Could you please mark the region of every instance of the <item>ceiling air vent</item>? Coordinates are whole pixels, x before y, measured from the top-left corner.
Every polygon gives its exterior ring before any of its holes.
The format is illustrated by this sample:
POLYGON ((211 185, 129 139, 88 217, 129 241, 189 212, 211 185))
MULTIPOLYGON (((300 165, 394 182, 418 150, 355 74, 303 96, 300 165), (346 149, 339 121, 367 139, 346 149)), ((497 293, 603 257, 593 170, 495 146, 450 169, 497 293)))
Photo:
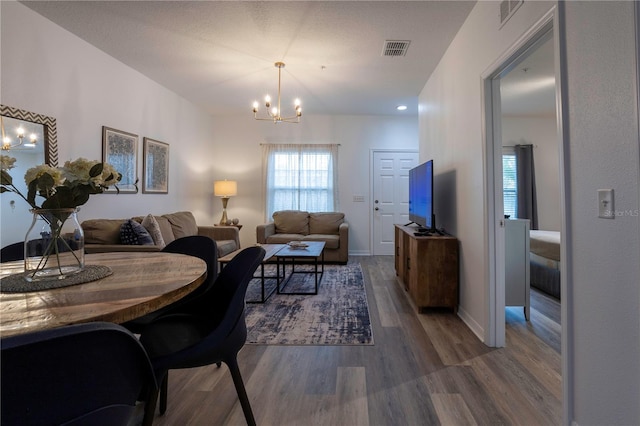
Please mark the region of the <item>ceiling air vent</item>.
POLYGON ((410 43, 410 41, 406 40, 386 40, 382 52, 382 56, 390 57, 394 57, 405 56, 410 43))
POLYGON ((503 0, 500 4, 500 27, 502 27, 507 21, 516 11, 522 4, 524 0, 503 0))

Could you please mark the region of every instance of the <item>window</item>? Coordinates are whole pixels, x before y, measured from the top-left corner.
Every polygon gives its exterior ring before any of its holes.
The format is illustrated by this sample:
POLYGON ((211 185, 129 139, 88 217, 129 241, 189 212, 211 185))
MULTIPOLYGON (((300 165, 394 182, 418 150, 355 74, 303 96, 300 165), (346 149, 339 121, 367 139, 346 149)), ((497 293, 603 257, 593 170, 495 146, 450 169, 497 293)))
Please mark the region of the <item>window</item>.
POLYGON ((511 147, 507 148, 503 148, 502 164, 503 174, 503 194, 504 214, 514 218, 518 217, 517 214, 517 170, 515 150, 511 147))
POLYGON ((338 145, 291 145, 264 144, 264 148, 265 174, 264 180, 265 184, 266 214, 267 221, 271 219, 273 212, 281 210, 301 210, 314 212, 337 211, 337 163, 338 145))

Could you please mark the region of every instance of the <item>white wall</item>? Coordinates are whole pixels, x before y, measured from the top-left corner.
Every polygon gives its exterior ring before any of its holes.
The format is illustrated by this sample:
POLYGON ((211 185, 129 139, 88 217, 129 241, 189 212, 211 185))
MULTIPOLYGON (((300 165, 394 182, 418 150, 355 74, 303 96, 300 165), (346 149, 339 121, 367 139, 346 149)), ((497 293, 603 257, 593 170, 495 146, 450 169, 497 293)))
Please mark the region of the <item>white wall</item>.
POLYGON ((525 2, 508 22, 500 29, 498 23, 499 2, 482 1, 477 3, 422 91, 419 98, 420 112, 419 123, 421 160, 433 158, 436 177, 434 186, 439 202, 434 202, 438 223, 456 235, 460 241, 460 315, 479 337, 484 340, 488 321, 487 299, 488 295, 487 266, 485 261, 486 243, 484 207, 485 203, 483 145, 483 123, 481 91, 483 74, 530 26, 541 18, 555 3, 551 2, 525 2), (446 185, 437 185, 444 175, 446 185), (442 204, 449 208, 442 212, 442 204))
MULTIPOLYGON (((31 225, 33 217, 31 213, 29 204, 18 195, 12 192, 6 192, 1 196, 0 203, 0 223, 5 224, 11 223, 11 226, 3 226, 0 235, 2 247, 17 242, 23 241, 27 230, 31 225)), ((14 167, 10 171, 14 187, 22 194, 26 197, 28 188, 24 179, 25 173, 31 167, 27 165, 41 164, 44 160, 44 150, 28 151, 11 150, 10 154, 2 151, 2 155, 6 155, 15 159, 14 167)))
POLYGON ((559 151, 556 127, 556 117, 502 116, 502 135, 503 145, 512 146, 516 144, 526 143, 534 145, 534 157, 539 229, 560 231, 560 192, 559 169, 559 151))
MULTIPOLYGON (((142 178, 142 137, 147 136, 170 144, 169 195, 147 194, 94 195, 82 209, 79 216, 81 220, 93 217, 127 217, 150 212, 165 213, 185 209, 192 210, 198 220, 209 221, 211 217, 211 204, 207 202, 212 174, 210 136, 213 129, 209 117, 192 104, 64 30, 17 2, 1 2, 1 103, 57 118, 59 163, 79 157, 102 160, 102 126, 104 125, 139 135, 138 160, 138 175, 142 178)), ((14 235, 4 235, 8 228, 23 228, 10 219, 8 224, 3 222, 2 244, 16 241, 14 235)), ((7 206, 11 198, 3 194, 1 200, 3 211, 7 206)), ((27 203, 18 199, 15 204, 27 203)), ((24 238, 25 229, 21 234, 19 240, 24 238)))
MULTIPOLYGON (((238 181, 238 196, 229 200, 228 217, 238 217, 244 228, 240 232, 242 246, 256 243, 255 230, 257 225, 265 221, 262 194, 262 158, 261 143, 339 143, 339 209, 344 212, 350 226, 349 252, 353 254, 370 255, 370 215, 372 208, 370 197, 370 149, 418 149, 418 118, 401 118, 389 116, 304 116, 300 124, 272 123, 255 121, 248 115, 240 117, 214 117, 215 130, 211 140, 214 150, 213 163, 215 179, 233 179, 238 181), (365 195, 365 202, 353 202, 353 195, 365 195)), ((214 211, 214 217, 218 222, 222 213, 221 201, 211 195, 214 211)))
MULTIPOLYGON (((249 110, 244 116, 211 117, 199 108, 52 23, 19 3, 0 1, 2 25, 1 103, 54 117, 57 121, 60 162, 80 156, 92 159, 102 159, 101 129, 103 125, 138 134, 140 138, 139 155, 142 156, 142 137, 147 136, 170 144, 169 195, 129 194, 93 196, 81 210, 80 220, 99 217, 120 218, 152 212, 165 213, 181 210, 192 210, 200 224, 218 223, 222 213, 221 201, 213 197, 213 181, 226 178, 238 180, 238 196, 229 200, 228 216, 239 218, 244 227, 240 233, 242 246, 255 244, 255 226, 264 221, 263 204, 261 197, 262 167, 260 143, 339 143, 339 177, 340 207, 350 223, 350 253, 370 254, 369 218, 370 210, 370 149, 418 149, 418 118, 355 116, 304 116, 300 124, 275 124, 254 121, 249 110), (365 195, 365 202, 353 203, 353 195, 365 195)), ((9 199, 6 193, 0 199, 3 211, 9 199)), ((11 220, 8 225, 18 229, 27 228, 11 220)), ((142 163, 140 157, 138 174, 142 177, 142 163)))
MULTIPOLYGON (((568 343, 563 348, 563 379, 567 382, 564 403, 567 411, 566 424, 640 424, 640 225, 638 216, 640 169, 637 65, 638 49, 634 36, 634 2, 562 2, 560 9, 566 8, 566 20, 560 18, 561 32, 566 35, 568 112, 564 124, 567 128, 565 162, 568 174, 566 263, 570 268, 563 280, 567 289, 563 299, 567 315, 563 328, 568 343), (598 219, 596 191, 600 188, 615 188, 616 210, 626 213, 614 220, 598 219)), ((555 3, 526 1, 502 29, 498 30, 496 22, 498 2, 478 2, 420 95, 420 157, 435 159, 436 171, 453 175, 456 213, 440 219, 451 222, 461 243, 461 316, 482 337, 488 320, 485 314, 487 288, 486 241, 483 225, 488 220, 483 213, 485 191, 484 187, 481 77, 498 58, 555 3)))
POLYGON ((581 425, 639 425, 640 421, 640 241, 639 201, 640 162, 637 63, 639 46, 634 41, 634 2, 566 2, 566 38, 567 66, 569 174, 568 248, 573 261, 569 272, 567 298, 570 302, 567 321, 570 328, 567 364, 573 369, 565 378, 573 392, 573 398, 569 401, 570 419, 581 425), (613 188, 615 192, 615 208, 621 215, 612 220, 598 218, 596 190, 601 188, 613 188))

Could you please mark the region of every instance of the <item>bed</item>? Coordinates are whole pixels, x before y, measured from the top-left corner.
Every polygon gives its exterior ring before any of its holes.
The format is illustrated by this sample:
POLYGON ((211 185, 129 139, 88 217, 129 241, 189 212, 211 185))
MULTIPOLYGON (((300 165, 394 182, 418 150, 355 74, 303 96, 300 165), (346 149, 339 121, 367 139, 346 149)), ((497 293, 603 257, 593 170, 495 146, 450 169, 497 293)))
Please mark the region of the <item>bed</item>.
POLYGON ((560 284, 560 232, 556 231, 536 230, 530 230, 530 285, 558 299, 561 299, 560 284))

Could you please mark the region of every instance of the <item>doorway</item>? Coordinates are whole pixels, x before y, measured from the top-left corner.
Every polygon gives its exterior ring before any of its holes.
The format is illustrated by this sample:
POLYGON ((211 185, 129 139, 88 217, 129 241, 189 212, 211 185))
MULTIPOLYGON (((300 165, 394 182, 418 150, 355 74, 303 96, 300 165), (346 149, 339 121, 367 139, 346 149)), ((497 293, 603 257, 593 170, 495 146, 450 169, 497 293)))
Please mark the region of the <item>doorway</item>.
POLYGON ((371 225, 372 229, 371 250, 372 255, 394 255, 395 249, 395 243, 394 224, 409 224, 408 213, 409 189, 408 177, 410 169, 418 165, 418 151, 403 151, 374 150, 372 154, 372 185, 371 225))
MULTIPOLYGON (((563 175, 560 113, 556 111, 556 105, 560 105, 558 50, 558 37, 554 30, 558 26, 554 9, 531 29, 483 75, 486 125, 486 143, 485 152, 487 188, 487 239, 489 275, 489 286, 487 310, 488 326, 486 332, 486 341, 491 346, 501 347, 505 345, 505 271, 506 267, 505 238, 505 213, 503 169, 503 150, 515 145, 531 145, 535 156, 540 156, 540 174, 534 179, 545 181, 543 192, 545 198, 537 210, 544 209, 544 222, 539 225, 561 231, 561 226, 564 222, 561 197, 561 183, 563 175), (543 122, 552 127, 547 133, 544 150, 547 154, 541 156, 543 143, 538 132, 543 122), (550 91, 551 100, 541 102, 540 92, 550 91), (555 174, 543 171, 542 167, 549 167, 552 162, 555 174), (554 159, 545 158, 550 151, 555 155, 554 159), (546 67, 545 73, 539 71, 546 67)), ((534 161, 535 169, 539 163, 534 161)))

